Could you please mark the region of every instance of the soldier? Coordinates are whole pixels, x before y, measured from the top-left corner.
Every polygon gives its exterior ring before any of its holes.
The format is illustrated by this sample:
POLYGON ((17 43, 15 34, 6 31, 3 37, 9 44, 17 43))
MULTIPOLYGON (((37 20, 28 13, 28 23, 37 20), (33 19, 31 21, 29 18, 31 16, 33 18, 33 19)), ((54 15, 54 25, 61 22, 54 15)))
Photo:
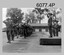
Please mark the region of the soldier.
POLYGON ((53 14, 52 13, 48 13, 47 17, 50 19, 48 19, 48 23, 49 31, 50 37, 52 37, 52 24, 53 14))
POLYGON ((16 26, 17 38, 19 38, 19 26, 18 22, 16 26))
POLYGON ((21 38, 22 36, 22 24, 24 23, 20 23, 19 26, 19 34, 21 38))
POLYGON ((10 23, 10 19, 9 18, 5 20, 4 22, 6 25, 6 30, 7 28, 6 32, 8 41, 7 43, 11 43, 11 28, 10 23))
POLYGON ((17 28, 15 24, 13 26, 14 32, 14 36, 17 36, 17 28))
POLYGON ((59 27, 58 22, 57 20, 52 21, 54 22, 53 29, 53 34, 54 36, 58 36, 59 27))
POLYGON ((11 26, 12 30, 11 28, 11 33, 12 41, 14 41, 14 35, 15 37, 14 28, 14 24, 12 22, 11 26))
POLYGON ((26 28, 27 24, 28 23, 24 23, 23 28, 23 33, 25 40, 27 36, 27 28, 26 30, 27 26, 26 28))

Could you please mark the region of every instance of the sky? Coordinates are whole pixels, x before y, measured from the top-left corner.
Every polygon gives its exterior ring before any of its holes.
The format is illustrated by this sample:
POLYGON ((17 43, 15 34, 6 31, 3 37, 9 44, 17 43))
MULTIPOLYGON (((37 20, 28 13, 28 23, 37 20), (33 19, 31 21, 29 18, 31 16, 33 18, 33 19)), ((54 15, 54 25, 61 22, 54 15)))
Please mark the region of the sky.
MULTIPOLYGON (((3 23, 4 19, 5 21, 6 19, 7 8, 2 8, 2 28, 6 27, 7 26, 3 23)), ((30 12, 28 11, 33 9, 35 8, 21 8, 22 12, 26 13, 30 12)), ((45 15, 45 19, 42 20, 41 23, 47 23, 48 19, 45 15)))

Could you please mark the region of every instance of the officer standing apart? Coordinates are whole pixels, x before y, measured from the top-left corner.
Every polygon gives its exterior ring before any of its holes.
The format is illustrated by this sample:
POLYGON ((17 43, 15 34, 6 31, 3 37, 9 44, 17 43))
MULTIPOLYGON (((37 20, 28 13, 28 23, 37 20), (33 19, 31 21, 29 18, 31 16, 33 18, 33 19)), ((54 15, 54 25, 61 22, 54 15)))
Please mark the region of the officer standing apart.
POLYGON ((50 37, 52 37, 52 24, 53 14, 52 13, 48 13, 47 17, 50 19, 48 19, 48 23, 49 31, 50 37))

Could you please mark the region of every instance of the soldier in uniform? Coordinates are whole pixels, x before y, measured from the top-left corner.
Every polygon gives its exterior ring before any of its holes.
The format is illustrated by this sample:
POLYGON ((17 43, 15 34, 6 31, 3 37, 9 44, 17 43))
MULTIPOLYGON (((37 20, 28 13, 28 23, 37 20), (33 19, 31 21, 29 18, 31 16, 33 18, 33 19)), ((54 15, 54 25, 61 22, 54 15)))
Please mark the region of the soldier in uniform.
POLYGON ((52 13, 48 13, 47 17, 50 19, 48 19, 48 23, 49 31, 50 37, 52 37, 52 24, 53 14, 52 13))
POLYGON ((14 35, 15 37, 14 28, 14 24, 12 22, 11 26, 12 30, 11 28, 11 33, 12 41, 14 41, 14 35))
POLYGON ((54 23, 53 28, 53 34, 54 36, 58 36, 59 27, 58 22, 59 21, 55 20, 52 22, 54 23))
POLYGON ((19 38, 19 24, 17 22, 16 26, 17 38, 19 38))
POLYGON ((8 41, 7 43, 11 43, 11 29, 10 22, 9 18, 5 20, 4 22, 6 25, 6 30, 7 28, 6 32, 8 41))

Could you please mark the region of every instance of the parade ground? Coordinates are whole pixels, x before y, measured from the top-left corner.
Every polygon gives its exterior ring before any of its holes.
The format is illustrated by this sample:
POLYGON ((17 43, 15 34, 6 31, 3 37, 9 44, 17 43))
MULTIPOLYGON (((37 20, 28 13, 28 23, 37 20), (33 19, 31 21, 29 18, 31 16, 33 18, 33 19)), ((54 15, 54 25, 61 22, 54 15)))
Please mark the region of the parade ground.
MULTIPOLYGON (((42 32, 37 32, 39 31, 34 32, 29 38, 28 36, 25 40, 23 37, 19 37, 18 40, 16 36, 13 42, 12 40, 10 44, 8 43, 7 42, 7 37, 5 32, 3 32, 3 38, 2 36, 3 41, 2 52, 5 53, 60 53, 62 49, 61 50, 61 46, 59 46, 53 45, 55 46, 51 45, 53 46, 49 45, 40 45, 40 38, 44 37, 46 37, 44 38, 49 37, 49 33, 47 31, 46 33, 44 29, 42 32)), ((60 35, 59 36, 60 38, 60 35)))

